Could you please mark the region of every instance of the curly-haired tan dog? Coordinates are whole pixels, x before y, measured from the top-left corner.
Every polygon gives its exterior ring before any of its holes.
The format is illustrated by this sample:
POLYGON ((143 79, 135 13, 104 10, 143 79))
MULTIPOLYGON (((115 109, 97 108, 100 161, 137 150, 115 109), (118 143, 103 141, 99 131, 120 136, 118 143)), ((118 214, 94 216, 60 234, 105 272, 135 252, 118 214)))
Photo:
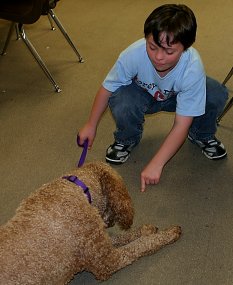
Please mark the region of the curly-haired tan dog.
POLYGON ((168 230, 157 232, 156 228, 149 225, 133 231, 128 231, 121 235, 110 238, 104 227, 114 226, 115 222, 119 224, 121 228, 127 229, 132 225, 134 212, 132 206, 131 200, 122 179, 110 166, 100 162, 94 162, 74 170, 71 174, 76 176, 89 187, 92 203, 90 204, 82 188, 64 178, 60 178, 50 183, 44 185, 22 202, 14 217, 0 228, 0 284, 9 285, 26 284, 47 285, 52 284, 56 285, 68 283, 76 273, 86 270, 93 273, 97 279, 106 280, 111 274, 124 267, 141 257, 155 252, 167 244, 172 243, 178 239, 181 231, 179 227, 172 227, 168 230))

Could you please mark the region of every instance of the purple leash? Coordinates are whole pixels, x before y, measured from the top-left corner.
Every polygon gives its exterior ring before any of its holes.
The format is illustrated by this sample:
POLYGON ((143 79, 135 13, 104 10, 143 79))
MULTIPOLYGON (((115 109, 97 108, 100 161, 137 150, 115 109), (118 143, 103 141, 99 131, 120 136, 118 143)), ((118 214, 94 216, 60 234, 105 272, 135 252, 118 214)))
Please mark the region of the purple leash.
POLYGON ((83 149, 82 153, 80 157, 80 159, 77 165, 77 167, 81 167, 84 163, 87 153, 88 147, 88 140, 87 138, 81 146, 80 141, 80 139, 78 135, 77 137, 77 142, 78 146, 83 147, 83 149))
MULTIPOLYGON (((90 204, 92 203, 92 201, 89 189, 82 181, 77 178, 79 177, 72 175, 68 176, 61 177, 65 179, 66 179, 71 182, 77 184, 75 185, 80 186, 83 190, 90 204)), ((79 140, 79 136, 77 136, 77 144, 81 147, 83 147, 83 150, 78 163, 77 167, 81 167, 84 163, 87 154, 88 146, 88 139, 85 140, 83 145, 80 144, 79 140)))

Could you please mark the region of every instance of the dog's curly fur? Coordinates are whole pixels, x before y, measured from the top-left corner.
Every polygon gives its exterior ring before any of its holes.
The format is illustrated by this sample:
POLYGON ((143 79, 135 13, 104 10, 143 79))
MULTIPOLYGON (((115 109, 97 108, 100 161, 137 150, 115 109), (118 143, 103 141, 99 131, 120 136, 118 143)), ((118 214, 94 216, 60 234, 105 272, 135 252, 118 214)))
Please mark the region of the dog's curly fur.
POLYGON ((57 284, 67 284, 77 272, 87 271, 92 272, 98 280, 106 280, 116 271, 130 264, 142 256, 154 253, 162 247, 175 241, 179 238, 181 232, 180 227, 176 226, 164 231, 158 232, 154 226, 146 225, 136 230, 127 231, 120 235, 111 237, 104 228, 112 226, 116 223, 123 229, 128 229, 132 225, 134 213, 131 200, 123 181, 116 171, 106 164, 101 162, 93 162, 75 170, 67 175, 75 175, 89 187, 93 202, 89 203, 82 189, 74 184, 62 178, 57 179, 43 186, 23 201, 17 210, 15 216, 4 225, 0 227, 0 283, 6 285, 29 284, 42 285, 57 284))

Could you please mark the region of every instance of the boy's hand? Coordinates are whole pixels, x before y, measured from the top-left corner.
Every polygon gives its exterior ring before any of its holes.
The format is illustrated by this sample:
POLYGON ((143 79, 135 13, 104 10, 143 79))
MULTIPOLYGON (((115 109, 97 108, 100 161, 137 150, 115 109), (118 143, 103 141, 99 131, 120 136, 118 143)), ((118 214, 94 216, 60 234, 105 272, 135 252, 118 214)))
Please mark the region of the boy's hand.
POLYGON ((141 192, 145 192, 146 190, 146 185, 150 185, 150 184, 154 185, 159 183, 162 171, 162 167, 159 167, 153 164, 154 163, 149 163, 141 173, 141 192))
POLYGON ((83 145, 86 139, 88 139, 88 148, 89 150, 92 146, 93 142, 95 138, 96 133, 96 129, 91 127, 87 124, 78 132, 79 140, 79 144, 82 145, 83 145))

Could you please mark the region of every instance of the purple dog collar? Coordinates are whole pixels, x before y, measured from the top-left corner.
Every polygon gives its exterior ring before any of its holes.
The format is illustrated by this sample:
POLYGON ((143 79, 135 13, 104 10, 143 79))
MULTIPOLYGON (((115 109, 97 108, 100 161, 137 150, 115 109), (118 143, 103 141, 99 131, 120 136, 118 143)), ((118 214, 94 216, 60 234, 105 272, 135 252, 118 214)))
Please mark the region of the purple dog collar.
POLYGON ((65 176, 61 178, 66 179, 69 181, 74 183, 78 186, 80 186, 83 190, 85 194, 86 195, 88 200, 91 205, 92 201, 89 189, 82 181, 77 178, 77 176, 72 175, 70 176, 65 176))

